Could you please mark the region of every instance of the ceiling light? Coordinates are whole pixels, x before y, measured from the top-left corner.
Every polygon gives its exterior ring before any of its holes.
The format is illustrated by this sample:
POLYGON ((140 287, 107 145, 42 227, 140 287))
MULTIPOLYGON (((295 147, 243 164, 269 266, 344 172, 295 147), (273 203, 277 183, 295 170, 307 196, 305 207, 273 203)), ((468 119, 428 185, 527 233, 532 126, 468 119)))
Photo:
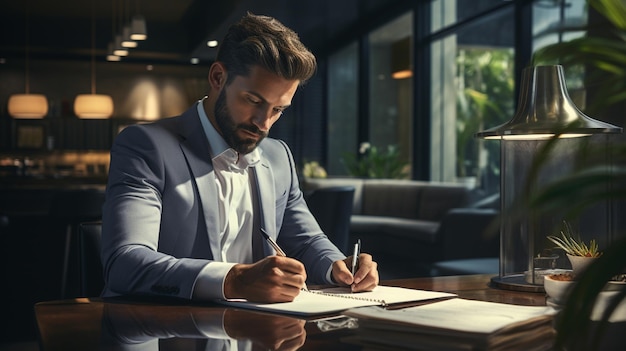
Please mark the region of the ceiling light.
POLYGON ((98 119, 109 118, 113 113, 113 101, 110 95, 96 94, 78 94, 74 103, 74 110, 77 116, 83 119, 98 119))
POLYGON ((131 24, 130 39, 138 41, 146 40, 147 36, 146 23, 144 17, 140 15, 135 15, 132 19, 131 24))
POLYGON ((207 46, 210 47, 217 47, 218 45, 218 41, 216 40, 210 40, 207 42, 207 46))
POLYGON ((113 54, 117 56, 128 56, 129 53, 127 48, 123 47, 122 44, 122 39, 121 35, 116 35, 115 37, 113 54))
POLYGON ((192 63, 190 64, 194 64, 194 65, 199 63, 199 58, 193 57, 195 58, 191 58, 190 62, 192 63))
POLYGON ((392 79, 403 79, 412 77, 413 72, 411 66, 411 37, 407 37, 397 41, 391 44, 391 61, 392 79))
POLYGON ((48 103, 45 95, 39 94, 14 94, 9 97, 8 104, 8 112, 13 118, 24 119, 39 119, 44 117, 48 111, 48 103))
POLYGON ((29 9, 27 6, 26 22, 25 39, 25 94, 14 94, 9 97, 8 104, 8 113, 14 118, 35 119, 42 118, 48 113, 48 101, 44 94, 29 94, 29 44, 29 17, 28 13, 29 9))
POLYGON ((136 48, 138 45, 138 43, 130 38, 130 34, 131 30, 129 25, 127 25, 123 27, 121 46, 125 48, 136 48))
POLYGON ((98 118, 109 118, 113 113, 113 99, 108 95, 96 94, 95 65, 95 0, 92 0, 92 22, 91 29, 92 39, 91 58, 91 94, 79 94, 76 98, 74 104, 74 111, 79 118, 87 119, 98 118))

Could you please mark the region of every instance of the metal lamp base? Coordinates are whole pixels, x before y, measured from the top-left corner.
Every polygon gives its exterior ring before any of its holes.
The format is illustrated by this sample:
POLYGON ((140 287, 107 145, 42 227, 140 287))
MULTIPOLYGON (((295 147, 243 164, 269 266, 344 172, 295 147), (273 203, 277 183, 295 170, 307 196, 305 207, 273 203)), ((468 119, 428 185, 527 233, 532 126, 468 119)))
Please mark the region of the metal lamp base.
POLYGON ((517 275, 512 275, 504 277, 497 276, 491 278, 491 282, 494 287, 502 289, 509 290, 528 292, 545 292, 544 286, 540 285, 530 284, 526 281, 524 273, 517 275))

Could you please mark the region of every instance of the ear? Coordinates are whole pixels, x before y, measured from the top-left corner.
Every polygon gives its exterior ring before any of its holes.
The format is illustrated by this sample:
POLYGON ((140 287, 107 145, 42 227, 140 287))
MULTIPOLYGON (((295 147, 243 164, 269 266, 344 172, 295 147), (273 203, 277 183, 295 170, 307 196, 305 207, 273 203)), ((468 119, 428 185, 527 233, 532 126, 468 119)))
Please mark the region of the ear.
POLYGON ((226 83, 227 73, 226 69, 221 62, 214 62, 211 66, 209 72, 209 76, 208 78, 211 88, 216 90, 220 90, 224 87, 226 83))

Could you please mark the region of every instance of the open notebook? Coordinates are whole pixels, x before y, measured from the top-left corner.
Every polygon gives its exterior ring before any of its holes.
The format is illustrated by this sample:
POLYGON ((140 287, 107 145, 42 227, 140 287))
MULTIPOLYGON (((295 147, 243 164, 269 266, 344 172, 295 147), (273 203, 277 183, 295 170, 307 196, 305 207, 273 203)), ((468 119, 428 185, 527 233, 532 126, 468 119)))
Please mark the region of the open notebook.
POLYGON ((392 307, 396 305, 408 303, 455 297, 455 294, 387 286, 377 286, 372 292, 351 293, 348 287, 335 287, 316 290, 303 290, 292 302, 274 303, 257 303, 239 299, 219 300, 218 303, 235 307, 304 316, 311 316, 335 313, 352 308, 370 306, 392 307))

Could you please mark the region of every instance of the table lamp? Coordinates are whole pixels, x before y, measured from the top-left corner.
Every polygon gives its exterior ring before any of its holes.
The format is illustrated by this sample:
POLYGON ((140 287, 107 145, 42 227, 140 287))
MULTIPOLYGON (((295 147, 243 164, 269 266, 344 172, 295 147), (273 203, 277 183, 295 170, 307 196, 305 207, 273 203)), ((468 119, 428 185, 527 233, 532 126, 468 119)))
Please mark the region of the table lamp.
MULTIPOLYGON (((563 219, 559 211, 546 215, 531 213, 532 208, 524 209, 520 215, 509 216, 507 212, 518 200, 552 182, 560 176, 570 173, 582 165, 577 150, 588 144, 608 145, 608 134, 622 133, 622 128, 596 120, 582 113, 571 100, 567 92, 562 66, 557 65, 527 67, 523 71, 517 111, 511 120, 499 126, 476 133, 474 137, 501 140, 500 196, 502 217, 500 221, 500 259, 499 276, 492 278, 492 283, 498 288, 526 291, 543 291, 543 276, 558 271, 559 267, 567 268, 567 260, 555 250, 546 237, 555 233, 563 219), (543 160, 539 169, 534 169, 536 159, 548 142, 552 148, 547 160, 543 160)), ((609 205, 605 203, 582 212, 573 225, 580 231, 581 237, 592 235, 605 245, 610 241, 609 218, 605 215, 599 220, 594 219, 594 232, 585 232, 585 221, 589 216, 610 213, 609 205), (598 239, 598 233, 607 233, 606 237, 598 239)), ((603 155, 594 155, 594 163, 603 158, 609 158, 605 151, 603 155)))

